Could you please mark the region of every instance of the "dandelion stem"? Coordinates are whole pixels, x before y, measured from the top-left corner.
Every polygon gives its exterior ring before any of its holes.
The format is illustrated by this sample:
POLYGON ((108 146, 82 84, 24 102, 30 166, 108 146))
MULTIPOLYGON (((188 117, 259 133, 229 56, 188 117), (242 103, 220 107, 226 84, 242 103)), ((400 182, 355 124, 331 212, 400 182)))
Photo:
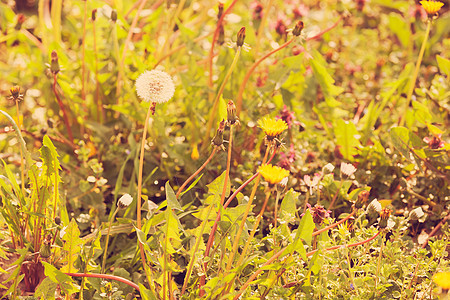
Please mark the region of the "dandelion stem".
MULTIPOLYGON (((224 277, 227 275, 231 268, 235 254, 236 254, 239 244, 240 237, 243 231, 244 226, 248 215, 250 211, 252 203, 256 193, 257 187, 258 187, 261 175, 258 173, 255 183, 250 196, 242 219, 238 230, 234 239, 233 247, 228 260, 224 277)), ((262 162, 263 166, 266 162, 269 151, 272 147, 267 147, 265 155, 262 162)))
POLYGON ((208 158, 200 168, 187 179, 186 180, 178 190, 176 196, 177 200, 178 199, 181 193, 187 185, 188 184, 202 171, 211 160, 217 151, 217 147, 214 147, 212 152, 208 158))
POLYGON ((103 274, 105 270, 106 261, 107 257, 107 253, 109 240, 112 223, 116 216, 120 208, 117 206, 109 222, 107 234, 106 239, 105 246, 102 263, 101 272, 103 274))
POLYGON ((52 88, 56 98, 59 106, 63 114, 63 117, 64 121, 67 131, 69 138, 72 144, 74 141, 72 130, 70 125, 67 113, 64 105, 56 89, 57 79, 57 74, 54 74, 53 77, 53 83, 52 88))
POLYGON ((408 107, 411 101, 412 95, 413 94, 417 78, 420 68, 427 42, 431 28, 431 24, 432 22, 429 18, 427 21, 427 26, 424 39, 422 43, 422 44, 416 64, 414 72, 410 82, 410 85, 408 90, 407 99, 405 105, 404 113, 402 114, 399 122, 399 126, 403 126, 405 122, 405 118, 408 107))
POLYGON ((240 55, 242 47, 238 47, 235 54, 232 64, 231 64, 225 77, 214 100, 212 109, 209 118, 206 131, 205 136, 202 147, 206 147, 208 140, 210 137, 210 132, 214 121, 216 117, 219 101, 224 89, 226 84, 232 73, 236 65, 240 55))
MULTIPOLYGON (((149 107, 145 120, 143 132, 141 144, 139 164, 138 179, 138 183, 137 206, 137 229, 141 229, 142 225, 141 224, 141 209, 142 185, 143 169, 144 155, 146 139, 146 136, 148 128, 148 123, 151 115, 154 114, 154 111, 156 104, 154 101, 149 107)), ((142 244, 138 241, 139 246, 140 250, 140 254, 144 269, 146 269, 146 262, 144 250, 142 244)), ((151 287, 152 286, 150 281, 149 283, 151 287)))
MULTIPOLYGON (((22 147, 19 147, 20 152, 21 164, 21 188, 23 197, 25 198, 25 179, 24 172, 25 174, 24 167, 24 163, 23 152, 22 147)), ((15 101, 17 114, 17 125, 20 131, 22 127, 21 123, 20 118, 21 117, 18 102, 19 102, 17 98, 15 101)), ((18 202, 21 203, 21 201, 18 202)))

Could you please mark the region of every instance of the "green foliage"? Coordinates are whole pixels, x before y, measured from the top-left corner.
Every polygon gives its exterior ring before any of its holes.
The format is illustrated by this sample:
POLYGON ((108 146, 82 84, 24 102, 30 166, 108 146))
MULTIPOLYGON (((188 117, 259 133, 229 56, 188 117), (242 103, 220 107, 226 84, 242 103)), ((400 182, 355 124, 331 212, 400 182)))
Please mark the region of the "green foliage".
POLYGON ((296 4, 292 1, 226 1, 223 13, 230 9, 222 24, 218 23, 218 7, 215 1, 87 1, 57 0, 46 6, 43 0, 30 7, 21 6, 22 1, 0 3, 0 160, 0 263, 0 297, 17 299, 26 293, 45 300, 67 297, 86 299, 152 299, 292 299, 388 299, 439 298, 442 290, 431 280, 435 273, 450 270, 447 259, 450 167, 449 154, 450 45, 448 41, 450 19, 445 7, 435 16, 425 16, 422 9, 409 1, 346 1, 296 4), (141 72, 154 69, 164 70, 173 77, 176 87, 174 97, 168 103, 158 103, 149 120, 146 141, 142 139, 145 115, 152 103, 139 100, 134 83, 141 72), (211 119, 214 98, 218 97, 217 120, 226 119, 229 112, 241 119, 231 132, 227 124, 223 132, 225 152, 218 148, 208 163, 210 141, 218 126, 211 119), (259 165, 269 162, 291 171, 285 186, 255 180, 259 165), (266 116, 283 119, 290 127, 270 142, 256 122, 266 116), (105 279, 100 270, 109 219, 112 223, 105 273, 123 281, 105 279), (386 218, 366 206, 376 199, 393 212, 386 218), (141 199, 137 199, 141 143, 144 143, 141 199), (244 47, 236 52, 236 35, 243 25, 247 29, 244 47), (291 30, 300 18, 305 25, 301 35, 293 39, 291 30), (116 201, 127 192, 135 199, 125 208, 116 201), (357 170, 348 176, 342 170, 343 162, 350 162, 357 170), (142 203, 142 227, 136 220, 137 202, 142 203), (236 62, 222 92, 218 94, 232 63, 236 62), (93 277, 71 277, 65 273, 90 273, 93 277), (236 101, 238 112, 226 106, 229 99, 236 101), (429 40, 422 45, 428 24, 431 28, 429 40), (417 57, 423 48, 423 53, 415 79, 417 57), (179 189, 188 177, 190 181, 181 193, 179 189), (126 284, 123 279, 132 280, 138 287, 126 284), (59 64, 57 75, 49 66, 59 64), (387 221, 387 228, 380 230, 379 224, 387 221), (313 232, 328 227, 320 235, 313 232), (111 20, 112 9, 118 20, 111 20), (365 202, 360 210, 353 207, 365 202))

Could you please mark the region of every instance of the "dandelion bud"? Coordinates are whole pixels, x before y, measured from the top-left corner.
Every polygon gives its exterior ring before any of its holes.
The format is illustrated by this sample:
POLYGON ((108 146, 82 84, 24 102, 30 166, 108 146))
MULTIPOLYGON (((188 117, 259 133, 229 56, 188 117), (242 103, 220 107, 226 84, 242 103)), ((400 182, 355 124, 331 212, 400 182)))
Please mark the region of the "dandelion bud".
POLYGON ((357 208, 358 209, 363 207, 363 206, 367 201, 369 197, 370 192, 365 190, 358 194, 358 198, 356 202, 355 203, 355 208, 357 208))
POLYGON ((238 47, 242 47, 244 43, 245 37, 245 27, 242 27, 239 31, 237 35, 237 41, 236 43, 238 47))
POLYGON ((370 214, 377 214, 381 212, 382 208, 381 203, 376 199, 375 199, 368 205, 367 210, 367 212, 370 214))
POLYGON ((96 19, 96 17, 97 9, 93 9, 95 10, 92 10, 91 17, 92 21, 95 21, 96 19))
POLYGON ((59 65, 57 52, 54 49, 51 54, 51 61, 50 70, 53 75, 55 75, 60 71, 60 67, 59 65))
POLYGON ((295 26, 292 32, 294 36, 299 36, 301 33, 304 27, 304 25, 303 21, 298 21, 295 26))
POLYGON ((227 122, 226 122, 228 126, 234 125, 236 122, 239 123, 239 119, 236 114, 236 107, 233 101, 231 100, 229 100, 227 104, 227 122))
POLYGON ((217 41, 218 45, 223 45, 225 41, 224 27, 221 25, 219 29, 219 35, 217 41))
POLYGON ((117 12, 116 10, 112 10, 111 12, 111 16, 110 17, 113 22, 116 22, 117 20, 117 12))
POLYGON ((216 134, 212 140, 211 143, 215 146, 219 147, 223 147, 223 134, 225 127, 225 122, 223 119, 219 124, 219 129, 218 127, 217 132, 216 134))
POLYGON ((416 208, 410 212, 409 217, 412 220, 417 220, 421 218, 424 214, 424 213, 421 207, 418 207, 416 208))
POLYGON ((221 2, 219 2, 218 8, 218 12, 217 19, 219 20, 221 17, 223 13, 224 8, 224 4, 221 2))
POLYGON ((16 86, 11 87, 10 90, 11 95, 11 99, 16 100, 20 97, 20 87, 16 85, 16 86))
POLYGON ((39 252, 40 256, 44 258, 46 258, 50 257, 51 253, 51 251, 50 244, 49 244, 45 242, 41 245, 39 252))
POLYGON ((25 16, 22 14, 18 14, 17 18, 17 22, 15 26, 15 30, 20 30, 22 26, 22 25, 25 21, 25 16))
POLYGON ((123 209, 129 206, 133 200, 133 198, 127 193, 126 192, 118 201, 118 207, 121 209, 123 209))
POLYGON ((379 224, 379 229, 383 229, 387 227, 388 225, 388 220, 390 215, 392 211, 392 210, 386 208, 381 211, 380 216, 381 218, 379 224))
POLYGON ((56 225, 60 225, 61 223, 61 218, 57 216, 56 216, 54 220, 54 221, 56 225))

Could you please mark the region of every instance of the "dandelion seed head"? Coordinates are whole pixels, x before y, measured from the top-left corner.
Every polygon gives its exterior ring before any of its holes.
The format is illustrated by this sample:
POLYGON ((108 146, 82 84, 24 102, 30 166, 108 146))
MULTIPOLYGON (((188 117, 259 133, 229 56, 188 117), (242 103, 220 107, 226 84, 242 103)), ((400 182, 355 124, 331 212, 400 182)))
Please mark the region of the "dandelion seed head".
POLYGON ((136 90, 138 95, 143 101, 148 102, 163 103, 169 101, 173 97, 175 90, 175 86, 171 76, 165 72, 157 70, 153 70, 149 71, 146 71, 139 76, 136 81, 136 90))

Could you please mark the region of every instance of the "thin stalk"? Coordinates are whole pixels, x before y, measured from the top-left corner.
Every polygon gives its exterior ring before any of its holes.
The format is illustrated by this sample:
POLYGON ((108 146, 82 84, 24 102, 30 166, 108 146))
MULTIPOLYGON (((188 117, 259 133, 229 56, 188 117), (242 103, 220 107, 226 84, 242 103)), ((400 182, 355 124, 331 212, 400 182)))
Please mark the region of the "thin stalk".
POLYGON ((68 117, 64 104, 61 99, 56 89, 57 78, 57 74, 54 74, 53 77, 53 83, 52 88, 56 98, 59 106, 63 114, 63 118, 67 131, 69 137, 69 141, 70 140, 72 144, 74 141, 72 130, 70 125, 68 117))
POLYGON ((88 109, 86 103, 86 71, 85 54, 86 43, 85 41, 86 37, 86 33, 87 11, 87 2, 89 1, 84 1, 84 8, 83 23, 82 44, 81 62, 82 66, 81 91, 82 106, 85 114, 84 119, 87 119, 88 115, 88 109))
MULTIPOLYGON (((218 219, 220 222, 220 213, 221 209, 224 209, 223 205, 227 188, 229 175, 231 164, 231 157, 233 142, 233 130, 234 126, 232 125, 230 126, 229 141, 226 171, 221 197, 216 220, 218 219)), ((211 247, 211 246, 214 239, 215 229, 214 232, 210 232, 210 237, 208 240, 209 247, 206 247, 206 249, 204 255, 204 256, 208 258, 211 247)), ((204 291, 203 291, 202 287, 205 283, 205 279, 206 275, 202 275, 200 279, 200 296, 203 296, 204 291)), ((204 265, 205 271, 207 267, 207 262, 205 262, 204 265)))
POLYGON ((214 51, 215 44, 218 38, 219 32, 225 17, 231 10, 235 4, 236 4, 237 0, 233 0, 233 1, 230 5, 223 13, 221 17, 219 18, 213 37, 209 54, 208 58, 209 64, 208 62, 209 69, 208 86, 211 90, 213 87, 213 79, 212 81, 213 73, 212 67, 213 63, 214 51))
POLYGON ((96 84, 95 99, 97 111, 97 121, 101 123, 102 123, 106 116, 105 117, 105 112, 103 108, 102 101, 100 98, 99 74, 98 69, 98 52, 97 48, 96 27, 96 20, 92 20, 93 28, 93 42, 95 66, 95 74, 96 84))
MULTIPOLYGON (((231 268, 235 254, 236 254, 239 244, 240 237, 243 231, 243 230, 246 220, 251 208, 251 205, 255 196, 257 188, 259 185, 260 177, 261 177, 259 173, 258 174, 248 202, 241 222, 233 243, 232 251, 230 254, 226 268, 225 274, 224 278, 227 275, 231 268)), ((265 155, 262 164, 265 164, 267 159, 268 154, 271 147, 267 147, 265 155)))
POLYGON ((207 142, 210 137, 209 135, 216 116, 219 102, 221 96, 225 87, 225 85, 230 77, 236 65, 240 55, 242 47, 238 46, 236 51, 232 64, 231 64, 225 77, 214 100, 213 105, 213 107, 211 111, 207 125, 205 136, 202 147, 206 147, 207 143, 207 142))
POLYGON ((257 39, 256 40, 255 53, 258 53, 261 42, 262 37, 261 36, 264 29, 267 18, 271 7, 272 7, 273 1, 274 0, 269 0, 269 2, 267 6, 263 12, 263 16, 262 18, 256 34, 257 39))
MULTIPOLYGON (((245 244, 241 254, 237 263, 235 265, 240 266, 246 256, 250 243, 254 237, 255 234, 261 220, 267 204, 269 197, 270 199, 271 193, 271 189, 267 192, 266 193, 266 197, 260 212, 257 217, 252 230, 245 244)), ((236 278, 235 276, 230 282, 227 289, 227 292, 229 292, 233 285, 236 278)))
MULTIPOLYGON (((25 179, 24 172, 25 174, 24 167, 24 163, 23 152, 22 147, 19 147, 20 152, 21 164, 21 188, 23 197, 25 197, 25 179)), ((15 101, 16 105, 17 117, 17 125, 20 132, 22 125, 21 126, 20 116, 21 118, 18 102, 19 102, 17 98, 15 101)))
POLYGON ((331 210, 337 197, 339 194, 344 182, 342 175, 341 174, 341 178, 340 185, 335 194, 328 208, 328 210, 331 210))
POLYGON ((107 253, 109 241, 110 234, 112 223, 116 216, 120 208, 117 206, 109 222, 107 234, 106 239, 105 246, 102 263, 101 272, 103 274, 105 270, 106 261, 107 257, 107 253))
POLYGON ((375 280, 375 289, 377 288, 378 284, 380 271, 382 255, 384 243, 384 233, 382 236, 380 250, 377 263, 376 277, 375 280))
POLYGON ((411 79, 406 101, 405 106, 404 112, 401 116, 401 118, 399 122, 399 126, 403 126, 405 122, 405 116, 411 100, 412 94, 413 94, 417 78, 420 68, 427 42, 431 28, 432 19, 428 19, 427 22, 427 26, 424 39, 420 50, 413 75, 411 79))
POLYGON ((286 47, 294 41, 297 37, 298 36, 293 36, 293 38, 282 45, 266 54, 255 62, 249 69, 246 74, 240 86, 236 100, 237 114, 239 115, 240 112, 242 107, 242 103, 243 93, 247 83, 250 77, 258 65, 271 55, 281 50, 286 47))
MULTIPOLYGON (((137 203, 137 228, 140 229, 142 228, 141 221, 141 209, 142 185, 143 169, 144 155, 146 139, 147 132, 149 119, 152 114, 154 114, 154 111, 156 104, 154 101, 149 107, 145 120, 143 132, 141 144, 139 164, 138 179, 137 203)), ((140 254, 144 269, 146 269, 146 262, 144 250, 142 244, 138 242, 140 250, 140 254)), ((150 281, 149 283, 151 287, 152 286, 150 281)))
POLYGON ((73 277, 89 277, 94 278, 109 279, 118 281, 126 284, 134 288, 135 289, 140 292, 140 289, 138 285, 134 283, 129 280, 122 277, 107 274, 87 273, 64 273, 67 275, 73 277))
POLYGON ((122 55, 117 57, 121 59, 119 61, 118 59, 119 67, 119 71, 117 81, 117 87, 116 96, 120 95, 121 90, 122 86, 120 82, 124 76, 124 63, 129 44, 133 35, 134 29, 136 26, 141 12, 147 2, 147 0, 141 0, 137 11, 128 31, 127 37, 123 48, 122 55))
POLYGON ((181 193, 187 185, 188 184, 202 171, 211 160, 217 151, 217 147, 214 147, 212 152, 208 158, 200 168, 187 179, 186 180, 178 190, 176 196, 177 200, 178 199, 181 193))

